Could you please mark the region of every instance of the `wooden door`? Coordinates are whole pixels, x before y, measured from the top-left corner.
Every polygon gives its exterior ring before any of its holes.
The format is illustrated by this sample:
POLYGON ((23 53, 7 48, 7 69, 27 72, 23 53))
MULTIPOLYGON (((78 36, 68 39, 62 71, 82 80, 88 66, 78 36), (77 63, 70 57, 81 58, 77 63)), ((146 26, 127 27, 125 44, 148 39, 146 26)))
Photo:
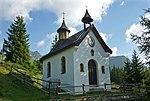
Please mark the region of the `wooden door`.
POLYGON ((90 60, 88 63, 88 67, 89 77, 89 85, 97 85, 97 73, 96 64, 94 60, 90 60))

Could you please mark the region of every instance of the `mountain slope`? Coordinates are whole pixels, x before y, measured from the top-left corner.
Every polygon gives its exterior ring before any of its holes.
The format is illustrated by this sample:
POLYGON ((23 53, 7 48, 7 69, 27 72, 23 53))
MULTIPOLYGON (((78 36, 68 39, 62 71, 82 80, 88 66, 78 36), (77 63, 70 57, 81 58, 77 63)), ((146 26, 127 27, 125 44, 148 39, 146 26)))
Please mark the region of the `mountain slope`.
POLYGON ((30 56, 32 60, 38 60, 43 56, 37 51, 33 51, 35 52, 31 51, 30 52, 30 56))

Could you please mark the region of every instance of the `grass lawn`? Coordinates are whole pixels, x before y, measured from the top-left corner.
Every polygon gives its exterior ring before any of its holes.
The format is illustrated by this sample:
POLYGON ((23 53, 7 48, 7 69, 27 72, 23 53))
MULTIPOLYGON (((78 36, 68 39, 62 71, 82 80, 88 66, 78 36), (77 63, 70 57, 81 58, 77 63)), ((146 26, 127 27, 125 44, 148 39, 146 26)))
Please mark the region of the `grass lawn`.
POLYGON ((11 77, 13 76, 9 74, 9 71, 4 68, 5 67, 0 66, 0 101, 49 101, 47 100, 51 98, 46 94, 40 91, 35 88, 32 87, 28 85, 23 83, 17 79, 13 77, 11 77))

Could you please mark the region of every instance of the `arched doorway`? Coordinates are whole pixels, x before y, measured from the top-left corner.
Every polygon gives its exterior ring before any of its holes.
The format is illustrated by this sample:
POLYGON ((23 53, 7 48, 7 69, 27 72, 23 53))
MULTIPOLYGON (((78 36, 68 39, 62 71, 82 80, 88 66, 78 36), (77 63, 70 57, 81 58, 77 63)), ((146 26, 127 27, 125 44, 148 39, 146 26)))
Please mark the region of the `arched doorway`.
POLYGON ((90 60, 88 63, 88 67, 89 77, 89 84, 92 85, 97 85, 97 71, 96 64, 94 60, 90 60))

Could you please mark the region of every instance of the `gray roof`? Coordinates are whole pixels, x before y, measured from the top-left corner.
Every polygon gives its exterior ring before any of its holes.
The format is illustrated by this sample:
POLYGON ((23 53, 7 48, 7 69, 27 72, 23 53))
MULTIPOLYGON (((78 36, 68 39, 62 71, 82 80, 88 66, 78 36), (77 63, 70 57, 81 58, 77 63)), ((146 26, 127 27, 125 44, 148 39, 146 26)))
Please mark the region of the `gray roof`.
POLYGON ((91 27, 88 27, 78 32, 72 36, 67 39, 62 39, 57 42, 48 54, 47 54, 40 59, 41 62, 46 59, 57 53, 69 48, 73 46, 78 46, 82 41, 88 33, 91 29, 92 30, 100 43, 106 52, 109 52, 111 55, 112 51, 105 43, 99 34, 94 26, 95 25, 91 25, 91 27))

